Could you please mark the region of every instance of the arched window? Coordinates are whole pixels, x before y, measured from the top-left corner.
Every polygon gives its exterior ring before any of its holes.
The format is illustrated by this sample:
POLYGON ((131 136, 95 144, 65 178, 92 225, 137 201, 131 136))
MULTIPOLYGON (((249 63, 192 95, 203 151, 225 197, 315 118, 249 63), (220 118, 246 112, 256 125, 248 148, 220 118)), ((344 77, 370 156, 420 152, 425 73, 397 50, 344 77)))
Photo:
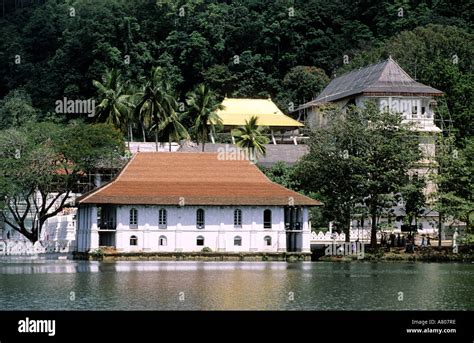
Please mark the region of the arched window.
POLYGON ((243 227, 242 226, 242 211, 240 209, 236 209, 234 212, 234 227, 239 228, 243 227))
POLYGON ((198 229, 203 229, 205 226, 205 213, 203 209, 198 209, 196 213, 196 225, 198 229))
POLYGON ((138 212, 136 208, 131 208, 130 210, 129 223, 130 225, 134 225, 136 226, 138 222, 138 212))
POLYGON ((272 214, 271 210, 267 209, 265 210, 264 211, 263 220, 264 224, 264 228, 272 228, 272 214))
POLYGON ((159 210, 159 218, 158 222, 160 230, 161 229, 165 229, 167 226, 167 213, 166 209, 163 209, 163 208, 159 210))
POLYGON ((272 244, 272 238, 270 236, 266 236, 264 237, 265 245, 267 246, 271 246, 272 244))
POLYGON ((199 246, 204 246, 204 237, 202 236, 198 236, 196 240, 196 245, 199 246))
POLYGON ((242 238, 239 236, 235 236, 234 239, 234 246, 241 246, 242 244, 242 238))
POLYGON ((167 246, 167 238, 164 236, 160 236, 159 239, 159 246, 167 246))
POLYGON ((138 242, 138 240, 136 236, 131 236, 130 239, 130 246, 137 246, 138 242))

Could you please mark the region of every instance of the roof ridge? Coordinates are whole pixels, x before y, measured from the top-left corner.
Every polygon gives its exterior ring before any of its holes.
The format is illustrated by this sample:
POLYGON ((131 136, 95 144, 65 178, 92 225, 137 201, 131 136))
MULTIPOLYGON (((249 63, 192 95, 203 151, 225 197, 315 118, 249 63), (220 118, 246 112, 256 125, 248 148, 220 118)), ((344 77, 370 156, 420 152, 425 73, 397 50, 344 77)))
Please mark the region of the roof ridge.
POLYGON ((79 197, 77 200, 81 202, 84 201, 95 194, 96 192, 101 191, 102 191, 118 181, 120 177, 130 165, 132 162, 140 152, 135 152, 132 157, 122 169, 119 174, 116 175, 112 180, 97 188, 91 191, 91 193, 84 197, 85 198, 79 197))

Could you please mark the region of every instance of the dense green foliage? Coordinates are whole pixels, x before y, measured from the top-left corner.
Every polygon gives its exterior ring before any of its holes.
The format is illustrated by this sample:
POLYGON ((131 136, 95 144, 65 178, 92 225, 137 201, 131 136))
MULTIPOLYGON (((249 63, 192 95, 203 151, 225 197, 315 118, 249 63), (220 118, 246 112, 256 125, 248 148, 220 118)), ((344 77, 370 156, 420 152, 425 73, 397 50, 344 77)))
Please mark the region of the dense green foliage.
POLYGON ((78 0, 71 2, 56 0, 29 1, 3 0, 0 21, 0 97, 22 87, 31 98, 33 106, 39 109, 40 118, 53 111, 55 100, 64 98, 83 99, 98 96, 91 80, 101 80, 107 69, 118 68, 125 80, 138 85, 152 67, 162 66, 166 78, 183 102, 187 92, 203 81, 220 96, 272 96, 284 111, 312 98, 340 68, 346 55, 350 63, 343 68, 352 68, 391 55, 398 59, 402 67, 421 81, 445 91, 447 103, 454 125, 462 135, 472 131, 473 78, 471 59, 473 55, 472 32, 472 2, 459 0, 454 7, 448 0, 428 1, 398 1, 260 0, 223 1, 209 0, 186 0, 174 1, 78 0), (453 55, 457 55, 460 63, 452 64, 453 55))
POLYGON ((465 147, 461 150, 455 146, 453 137, 448 137, 438 141, 436 159, 438 167, 438 172, 432 176, 437 185, 437 191, 433 196, 435 203, 435 209, 439 211, 445 222, 452 223, 456 220, 467 224, 467 230, 472 232, 474 224, 474 162, 473 158, 474 154, 474 138, 466 139, 461 144, 465 147))

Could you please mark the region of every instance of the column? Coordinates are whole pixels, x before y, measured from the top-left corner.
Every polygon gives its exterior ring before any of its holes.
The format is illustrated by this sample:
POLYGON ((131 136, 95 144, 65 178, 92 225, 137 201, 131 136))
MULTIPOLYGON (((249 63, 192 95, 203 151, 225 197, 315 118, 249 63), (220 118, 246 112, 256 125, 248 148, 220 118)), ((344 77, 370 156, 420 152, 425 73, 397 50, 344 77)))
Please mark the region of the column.
MULTIPOLYGON (((254 219, 252 219, 252 225, 250 233, 250 251, 257 251, 258 249, 257 235, 256 226, 257 226, 254 219)), ((251 213, 254 214, 255 214, 255 212, 252 208, 251 213)))
POLYGON ((307 207, 303 207, 303 218, 302 247, 302 252, 311 252, 310 244, 311 234, 309 227, 309 212, 307 207))
POLYGON ((97 249, 99 246, 99 236, 97 224, 97 207, 93 205, 92 204, 89 208, 89 226, 91 231, 90 238, 90 249, 97 249))
POLYGON ((225 234, 224 223, 221 222, 220 225, 218 233, 217 250, 220 252, 225 252, 226 250, 226 238, 225 234))
MULTIPOLYGON (((182 241, 181 243, 182 237, 181 224, 179 221, 176 226, 175 237, 175 251, 178 252, 182 252, 183 250, 182 245, 182 241)), ((179 219, 179 216, 178 217, 179 219)))

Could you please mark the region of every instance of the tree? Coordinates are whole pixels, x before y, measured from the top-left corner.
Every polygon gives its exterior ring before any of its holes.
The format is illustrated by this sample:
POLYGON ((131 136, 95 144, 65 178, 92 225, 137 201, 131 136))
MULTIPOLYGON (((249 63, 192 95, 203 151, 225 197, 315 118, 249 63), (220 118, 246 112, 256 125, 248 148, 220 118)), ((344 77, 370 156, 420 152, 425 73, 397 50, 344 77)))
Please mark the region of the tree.
POLYGON ((407 125, 401 123, 401 115, 392 113, 380 112, 375 104, 367 103, 365 108, 351 108, 344 112, 336 107, 327 113, 328 125, 313 132, 310 139, 310 151, 297 166, 303 189, 319 193, 323 196, 322 200, 333 219, 342 226, 348 240, 351 218, 359 211, 361 206, 365 207, 371 219, 371 246, 376 247, 376 234, 378 227, 378 218, 395 204, 395 196, 404 184, 408 173, 414 168, 421 155, 418 146, 418 139, 415 132, 407 125))
POLYGON ((0 102, 0 129, 4 129, 14 127, 18 127, 30 122, 36 121, 37 113, 36 109, 32 105, 31 97, 22 89, 17 89, 8 93, 0 102))
POLYGON ((334 221, 337 228, 345 232, 346 241, 350 240, 350 220, 356 212, 356 207, 363 202, 363 182, 361 174, 363 167, 365 136, 361 134, 364 130, 363 118, 354 114, 355 110, 348 114, 349 120, 345 120, 345 115, 339 108, 335 107, 327 110, 328 126, 323 128, 318 128, 310 134, 309 146, 310 152, 300 160, 296 167, 296 174, 300 182, 302 189, 308 192, 314 192, 319 194, 324 205, 324 213, 329 221, 334 221))
POLYGON ((452 223, 456 220, 466 223, 468 233, 472 231, 473 222, 472 215, 474 212, 474 164, 472 157, 474 154, 474 139, 470 138, 462 141, 463 148, 457 148, 454 143, 456 139, 452 136, 440 137, 437 143, 436 150, 437 173, 433 174, 433 178, 436 183, 436 191, 432 196, 434 203, 434 207, 439 213, 439 240, 438 244, 441 245, 441 240, 443 224, 450 219, 452 223))
POLYGON ((144 123, 151 119, 153 123, 152 127, 155 134, 156 151, 158 151, 158 140, 162 126, 161 124, 167 116, 170 116, 173 111, 176 104, 176 100, 173 95, 170 84, 164 81, 162 68, 157 67, 152 69, 145 86, 141 98, 136 105, 135 110, 141 120, 144 123))
POLYGON ((183 126, 182 121, 182 117, 186 114, 183 114, 180 117, 176 111, 177 103, 175 101, 171 111, 166 114, 162 120, 159 125, 160 126, 158 130, 163 135, 168 138, 169 146, 169 150, 171 153, 171 144, 173 140, 179 141, 181 139, 189 139, 189 134, 185 127, 183 126))
POLYGON ((102 79, 102 83, 93 79, 93 85, 97 88, 100 99, 97 108, 98 120, 101 120, 113 125, 117 128, 122 130, 128 126, 129 106, 129 95, 125 93, 126 89, 122 82, 120 73, 117 69, 113 69, 106 72, 102 79))
POLYGON ((216 99, 212 91, 204 84, 199 84, 193 92, 188 93, 187 99, 186 101, 188 106, 187 115, 193 122, 192 132, 197 142, 202 142, 202 151, 205 152, 205 144, 207 141, 209 134, 215 135, 216 129, 222 126, 222 121, 217 112, 218 110, 223 108, 221 104, 216 99))
POLYGON ((425 176, 416 174, 410 176, 410 178, 407 174, 407 179, 406 184, 402 186, 399 194, 404 203, 403 209, 405 216, 405 223, 411 225, 416 225, 417 227, 419 217, 424 214, 425 210, 426 202, 426 198, 423 190, 426 184, 425 176))
POLYGON ((71 194, 75 191, 78 180, 111 156, 121 156, 125 153, 121 133, 106 124, 88 125, 78 122, 74 122, 66 126, 50 123, 42 123, 30 124, 20 128, 0 131, 0 197, 3 201, 3 209, 0 213, 5 223, 34 243, 39 239, 43 225, 47 219, 57 215, 65 206, 71 194))
POLYGON ((312 66, 297 66, 289 70, 283 80, 284 92, 289 100, 296 106, 312 100, 316 97, 329 82, 329 79, 323 70, 312 66))
POLYGON ((260 167, 267 177, 272 181, 281 185, 286 188, 294 190, 298 189, 300 185, 299 181, 295 175, 295 167, 287 165, 285 162, 279 161, 272 166, 267 168, 263 167, 260 167))
POLYGON ((236 145, 246 150, 253 161, 257 162, 257 153, 265 156, 266 152, 265 144, 268 144, 269 138, 263 134, 265 127, 257 126, 258 119, 256 116, 252 116, 250 119, 245 121, 245 125, 236 129, 232 130, 232 135, 235 139, 236 145))

